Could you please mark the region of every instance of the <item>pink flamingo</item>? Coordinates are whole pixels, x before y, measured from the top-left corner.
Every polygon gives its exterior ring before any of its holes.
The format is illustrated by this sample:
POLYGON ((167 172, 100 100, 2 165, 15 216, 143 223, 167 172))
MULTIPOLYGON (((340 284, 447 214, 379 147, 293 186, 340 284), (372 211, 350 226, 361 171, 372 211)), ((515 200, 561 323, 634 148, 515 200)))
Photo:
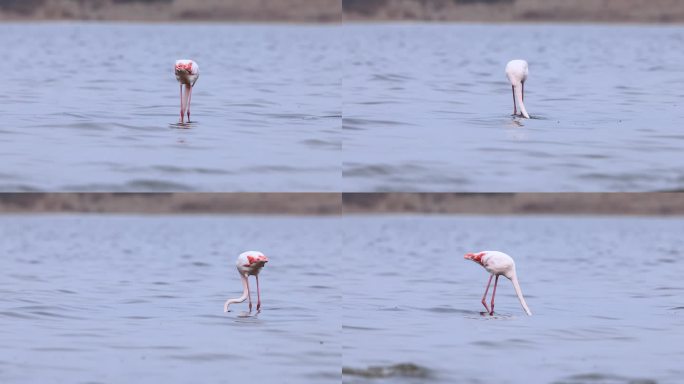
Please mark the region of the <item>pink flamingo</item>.
POLYGON ((486 269, 491 274, 484 294, 482 299, 482 303, 485 307, 490 316, 494 314, 494 300, 499 276, 502 275, 511 280, 518 298, 523 308, 527 315, 531 316, 532 314, 527 305, 521 291, 517 278, 514 260, 508 255, 502 252, 494 251, 483 251, 479 253, 467 253, 464 258, 478 263, 486 269), (486 300, 486 296, 490 286, 492 277, 496 276, 491 301, 491 310, 487 307, 486 300))
POLYGON ((199 76, 199 67, 195 61, 184 59, 182 60, 177 60, 174 69, 176 78, 180 85, 180 122, 184 124, 184 115, 187 113, 188 122, 190 122, 190 104, 192 89, 199 76), (183 90, 184 84, 186 90, 184 99, 183 90))
POLYGON ((250 291, 249 287, 248 276, 253 274, 256 278, 258 302, 257 300, 257 311, 259 311, 261 306, 259 284, 259 280, 258 275, 260 271, 269 260, 263 253, 256 251, 247 251, 238 256, 236 264, 237 269, 242 281, 243 287, 243 294, 238 298, 227 300, 224 305, 224 312, 229 312, 228 305, 235 303, 242 303, 249 297, 249 310, 252 311, 252 304, 250 291))

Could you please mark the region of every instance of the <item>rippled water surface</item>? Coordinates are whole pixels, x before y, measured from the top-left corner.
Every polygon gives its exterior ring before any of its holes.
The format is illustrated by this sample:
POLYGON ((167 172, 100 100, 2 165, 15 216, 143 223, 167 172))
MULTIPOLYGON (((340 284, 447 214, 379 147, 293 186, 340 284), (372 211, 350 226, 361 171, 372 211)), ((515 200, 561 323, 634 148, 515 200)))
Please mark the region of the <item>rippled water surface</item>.
POLYGON ((4 85, 0 97, 1 124, 0 129, 0 190, 157 191, 163 190, 240 191, 339 191, 341 179, 340 95, 341 57, 335 26, 182 24, 0 24, 0 45, 12 48, 3 59, 4 85), (179 86, 173 73, 173 62, 180 58, 194 58, 199 64, 201 73, 192 96, 192 123, 183 127, 177 125, 179 112, 179 86))
POLYGON ((476 25, 420 24, 376 25, 345 25, 344 116, 344 191, 624 191, 676 190, 684 188, 684 132, 681 127, 684 116, 684 27, 561 25, 476 25), (529 61, 530 73, 525 89, 525 104, 533 120, 512 118, 512 91, 503 72, 508 59, 524 58, 529 61))
POLYGON ((340 267, 340 235, 337 221, 325 218, 160 216, 155 217, 116 216, 0 216, 1 255, 0 292, 0 382, 7 383, 128 383, 132 382, 173 383, 222 383, 253 382, 340 383, 340 293, 336 272, 340 267), (261 274, 262 312, 248 316, 246 303, 232 305, 233 312, 223 314, 223 302, 230 297, 239 297, 242 288, 234 263, 238 253, 250 249, 258 249, 271 257, 261 274))
POLYGON ((547 217, 362 216, 345 218, 344 222, 343 347, 344 383, 562 383, 627 384, 680 383, 684 374, 684 331, 683 238, 684 220, 649 218, 547 217), (495 316, 485 316, 480 301, 489 276, 481 266, 463 259, 464 253, 488 249, 503 250, 515 258, 521 287, 534 316, 527 317, 518 303, 511 282, 502 277, 497 290, 495 316))

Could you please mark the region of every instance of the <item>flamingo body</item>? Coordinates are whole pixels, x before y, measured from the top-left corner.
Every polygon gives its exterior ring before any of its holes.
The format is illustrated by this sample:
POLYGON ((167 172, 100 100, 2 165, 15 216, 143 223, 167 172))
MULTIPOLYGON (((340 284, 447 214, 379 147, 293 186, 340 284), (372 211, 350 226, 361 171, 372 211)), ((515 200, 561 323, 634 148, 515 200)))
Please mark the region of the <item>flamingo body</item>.
POLYGON ((180 96, 181 100, 180 116, 181 123, 184 123, 184 117, 187 113, 188 123, 190 120, 190 103, 192 90, 199 76, 199 67, 195 61, 186 59, 182 59, 175 62, 174 71, 177 80, 180 84, 180 96), (185 88, 185 95, 183 92, 183 88, 185 88))
POLYGON ((531 316, 532 314, 523 296, 519 285, 514 261, 512 257, 502 252, 496 251, 483 251, 478 253, 469 253, 464 256, 465 259, 471 260, 479 264, 491 274, 482 302, 489 314, 493 316, 494 308, 494 298, 499 276, 503 276, 511 280, 519 300, 526 314, 531 316), (491 309, 487 307, 485 299, 491 283, 492 277, 496 277, 494 288, 491 301, 491 309))
POLYGON ((529 71, 528 68, 528 64, 525 60, 521 60, 512 60, 506 64, 505 72, 508 79, 512 86, 514 109, 514 115, 517 114, 516 104, 520 109, 521 114, 526 118, 530 118, 524 104, 524 84, 527 79, 529 71))
POLYGON ((236 267, 238 271, 241 275, 245 275, 254 276, 258 275, 261 270, 265 265, 268 261, 268 259, 263 253, 256 251, 247 251, 239 255, 236 262, 236 267))
POLYGON ((258 301, 257 302, 257 311, 259 311, 261 306, 259 284, 259 274, 261 270, 269 260, 263 253, 256 251, 248 251, 240 254, 236 261, 236 268, 241 278, 243 286, 243 293, 241 297, 227 300, 224 305, 224 312, 229 312, 229 305, 236 303, 241 303, 248 299, 249 299, 249 308, 251 313, 252 305, 248 277, 251 276, 255 276, 256 280, 258 301))

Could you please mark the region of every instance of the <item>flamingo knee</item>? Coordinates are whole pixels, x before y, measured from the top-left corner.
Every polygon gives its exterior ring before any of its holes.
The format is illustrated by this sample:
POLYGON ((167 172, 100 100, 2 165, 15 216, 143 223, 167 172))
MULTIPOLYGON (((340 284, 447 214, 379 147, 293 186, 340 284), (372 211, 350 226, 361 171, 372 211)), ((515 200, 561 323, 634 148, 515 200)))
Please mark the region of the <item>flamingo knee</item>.
POLYGON ((483 297, 482 302, 482 303, 485 308, 487 313, 491 312, 490 311, 489 307, 488 307, 485 299, 483 297))

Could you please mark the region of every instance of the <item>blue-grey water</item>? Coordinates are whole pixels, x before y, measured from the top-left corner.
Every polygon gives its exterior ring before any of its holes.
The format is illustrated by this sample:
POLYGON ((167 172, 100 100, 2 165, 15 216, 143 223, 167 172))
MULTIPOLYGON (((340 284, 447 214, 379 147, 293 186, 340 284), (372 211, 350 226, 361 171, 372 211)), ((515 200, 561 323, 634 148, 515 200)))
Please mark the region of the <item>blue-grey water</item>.
POLYGON ((345 62, 343 88, 344 191, 644 191, 677 190, 684 188, 684 65, 684 30, 683 26, 500 24, 402 24, 344 25, 345 62), (520 58, 529 61, 529 77, 525 86, 525 104, 533 120, 513 118, 511 88, 503 72, 508 60, 520 58))
POLYGON ((2 62, 4 78, 0 101, 0 148, 0 190, 9 191, 335 191, 341 190, 340 66, 342 57, 336 26, 245 24, 233 25, 215 24, 7 23, 0 25, 0 45, 8 48, 2 62), (177 125, 179 117, 179 86, 172 71, 175 59, 192 58, 200 64, 200 77, 193 91, 191 109, 193 123, 183 127, 177 125))
POLYGON ((353 216, 344 218, 343 353, 344 383, 484 383, 647 384, 680 383, 684 374, 684 284, 681 277, 684 272, 684 218, 672 218, 547 216, 543 217, 481 216, 353 216), (486 271, 476 263, 462 259, 465 252, 500 249, 515 259, 521 287, 534 316, 526 316, 517 300, 511 282, 500 278, 496 296, 495 317, 480 315, 484 309, 480 301, 488 278, 486 271), (414 364, 408 368, 397 369, 396 364, 414 364))
POLYGON ((0 383, 186 383, 190 382, 215 383, 339 383, 341 354, 340 339, 341 299, 337 272, 341 267, 341 235, 335 218, 277 217, 78 215, 52 216, 40 215, 22 216, 4 215, 0 217, 0 346, 0 383), (248 315, 246 303, 232 305, 233 312, 223 313, 224 300, 241 295, 241 283, 234 264, 238 253, 251 249, 261 250, 271 259, 261 272, 262 311, 248 315))

